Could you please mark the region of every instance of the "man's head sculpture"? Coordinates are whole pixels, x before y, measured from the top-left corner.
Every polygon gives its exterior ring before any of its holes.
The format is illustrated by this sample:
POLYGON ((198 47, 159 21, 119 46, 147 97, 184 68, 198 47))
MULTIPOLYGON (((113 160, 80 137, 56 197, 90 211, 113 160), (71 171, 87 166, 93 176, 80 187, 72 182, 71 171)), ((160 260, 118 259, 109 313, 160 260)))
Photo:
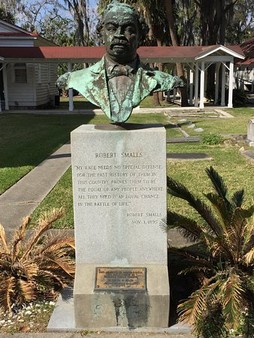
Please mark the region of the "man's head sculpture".
POLYGON ((149 68, 141 63, 137 53, 137 49, 142 43, 148 32, 148 27, 143 18, 132 6, 114 1, 105 9, 102 20, 98 26, 98 30, 106 46, 106 53, 102 59, 91 67, 81 70, 65 74, 58 79, 58 86, 65 89, 74 88, 95 105, 99 106, 110 120, 115 123, 121 123, 126 122, 131 115, 133 108, 138 106, 143 99, 152 93, 158 91, 167 91, 175 87, 183 86, 182 80, 178 78, 163 72, 149 68))
POLYGON ((106 48, 107 55, 115 62, 126 64, 132 62, 136 57, 136 50, 144 41, 147 35, 149 28, 144 19, 132 6, 114 1, 106 7, 102 18, 97 27, 97 32, 106 48))

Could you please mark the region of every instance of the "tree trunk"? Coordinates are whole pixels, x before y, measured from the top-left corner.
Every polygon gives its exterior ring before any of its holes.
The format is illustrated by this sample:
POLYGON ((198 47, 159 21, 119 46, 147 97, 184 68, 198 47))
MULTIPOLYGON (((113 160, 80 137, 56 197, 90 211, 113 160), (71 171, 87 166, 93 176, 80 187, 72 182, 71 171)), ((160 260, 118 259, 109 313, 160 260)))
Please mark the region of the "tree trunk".
MULTIPOLYGON (((225 41, 225 32, 226 16, 226 12, 234 6, 235 0, 230 2, 227 6, 225 0, 211 0, 208 2, 205 0, 195 1, 199 8, 201 21, 201 37, 202 45, 214 45, 219 44, 224 45, 225 41)), ((215 66, 213 63, 207 70, 207 86, 206 97, 211 100, 214 99, 215 89, 215 66)))
MULTIPOLYGON (((163 3, 165 8, 168 21, 168 25, 171 39, 173 47, 174 46, 179 46, 179 43, 176 30, 175 23, 175 19, 173 13, 173 7, 172 0, 163 0, 163 3)), ((187 82, 184 69, 183 64, 179 63, 176 63, 176 66, 177 74, 185 83, 187 82)), ((181 95, 181 106, 188 106, 188 102, 187 87, 184 87, 180 89, 181 95)))
POLYGON ((154 92, 153 95, 153 105, 156 106, 160 106, 161 104, 160 105, 159 93, 158 92, 154 92))

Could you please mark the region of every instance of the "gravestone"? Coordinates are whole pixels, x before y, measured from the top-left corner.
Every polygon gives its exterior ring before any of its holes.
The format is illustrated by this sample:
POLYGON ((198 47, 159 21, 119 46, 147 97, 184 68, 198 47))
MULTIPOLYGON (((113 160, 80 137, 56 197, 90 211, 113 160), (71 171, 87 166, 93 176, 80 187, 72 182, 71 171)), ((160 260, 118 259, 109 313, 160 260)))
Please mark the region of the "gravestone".
POLYGON ((250 119, 248 122, 247 134, 247 138, 249 142, 250 147, 251 146, 254 146, 254 119, 250 119))
POLYGON ((123 126, 115 125, 82 125, 71 133, 74 209, 76 252, 76 270, 74 290, 75 327, 80 328, 127 327, 167 327, 169 315, 169 288, 167 264, 167 234, 162 228, 166 218, 166 135, 164 127, 157 125, 142 125, 124 124, 123 126))

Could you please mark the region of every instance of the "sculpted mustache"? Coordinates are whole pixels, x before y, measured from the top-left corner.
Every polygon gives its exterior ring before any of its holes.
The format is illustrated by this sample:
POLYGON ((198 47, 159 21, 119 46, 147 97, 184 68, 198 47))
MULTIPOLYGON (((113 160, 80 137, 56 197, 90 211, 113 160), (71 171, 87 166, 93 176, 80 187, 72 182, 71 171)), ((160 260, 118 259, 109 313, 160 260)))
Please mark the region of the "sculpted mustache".
POLYGON ((117 44, 125 45, 129 45, 129 42, 126 40, 118 39, 114 39, 111 43, 111 45, 119 45, 117 44))

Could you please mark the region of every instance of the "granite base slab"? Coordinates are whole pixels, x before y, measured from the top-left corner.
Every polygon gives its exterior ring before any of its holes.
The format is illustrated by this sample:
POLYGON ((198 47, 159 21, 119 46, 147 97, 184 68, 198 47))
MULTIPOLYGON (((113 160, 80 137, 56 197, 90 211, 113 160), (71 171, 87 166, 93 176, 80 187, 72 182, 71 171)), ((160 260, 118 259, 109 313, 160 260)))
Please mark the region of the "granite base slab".
MULTIPOLYGON (((50 319, 47 329, 48 332, 76 332, 80 330, 75 327, 74 307, 73 292, 73 288, 65 288, 59 297, 54 311, 50 319)), ((166 333, 173 336, 180 335, 184 338, 194 338, 195 336, 191 334, 191 329, 189 325, 183 324, 176 324, 172 326, 160 328, 161 327, 140 327, 135 329, 127 327, 99 327, 87 328, 90 332, 94 331, 107 332, 112 332, 153 333, 155 334, 166 333)), ((85 328, 81 328, 82 331, 86 330, 85 328)))

